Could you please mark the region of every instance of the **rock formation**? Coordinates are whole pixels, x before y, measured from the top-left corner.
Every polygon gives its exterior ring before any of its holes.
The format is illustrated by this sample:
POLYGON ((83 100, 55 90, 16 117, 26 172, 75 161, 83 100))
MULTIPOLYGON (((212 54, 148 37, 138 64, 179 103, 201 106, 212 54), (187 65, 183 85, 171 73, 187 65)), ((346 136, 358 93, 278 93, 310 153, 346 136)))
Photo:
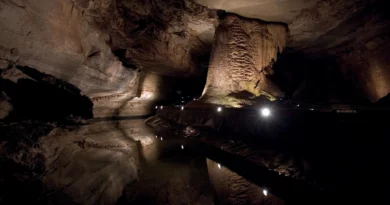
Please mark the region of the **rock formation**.
POLYGON ((2 28, 0 35, 0 68, 5 69, 10 66, 20 65, 35 68, 40 72, 68 82, 81 90, 82 94, 90 98, 94 104, 94 117, 106 117, 116 115, 144 115, 150 113, 153 104, 164 98, 169 90, 162 90, 170 85, 172 78, 161 77, 159 74, 179 76, 199 75, 204 71, 204 60, 207 61, 217 21, 216 12, 189 1, 165 1, 151 0, 146 2, 102 0, 97 1, 79 0, 54 0, 49 3, 43 0, 25 1, 6 0, 0 2, 0 24, 2 28))
POLYGON ((286 40, 287 30, 286 26, 280 24, 263 22, 255 20, 243 18, 232 14, 227 14, 221 21, 219 26, 216 31, 210 62, 207 81, 202 98, 205 102, 235 107, 239 107, 243 104, 247 103, 248 97, 264 95, 271 99, 282 96, 281 90, 266 77, 272 74, 272 65, 277 59, 277 55, 282 52, 286 44, 286 40), (245 99, 240 100, 244 95, 245 99))

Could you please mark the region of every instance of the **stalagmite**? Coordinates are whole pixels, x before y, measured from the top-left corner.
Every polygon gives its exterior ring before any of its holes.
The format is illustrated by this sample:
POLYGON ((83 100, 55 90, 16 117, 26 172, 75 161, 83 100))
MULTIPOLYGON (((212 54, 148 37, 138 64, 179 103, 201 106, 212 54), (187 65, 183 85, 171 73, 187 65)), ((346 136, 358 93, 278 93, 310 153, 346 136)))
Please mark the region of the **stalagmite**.
POLYGON ((206 85, 203 93, 202 100, 207 103, 218 104, 234 107, 239 107, 245 104, 250 104, 251 99, 257 96, 264 95, 271 100, 282 95, 282 92, 266 76, 272 74, 272 65, 277 59, 277 54, 282 52, 286 44, 287 29, 285 25, 274 23, 269 23, 245 18, 232 14, 227 14, 221 21, 219 27, 217 28, 212 51, 206 85))

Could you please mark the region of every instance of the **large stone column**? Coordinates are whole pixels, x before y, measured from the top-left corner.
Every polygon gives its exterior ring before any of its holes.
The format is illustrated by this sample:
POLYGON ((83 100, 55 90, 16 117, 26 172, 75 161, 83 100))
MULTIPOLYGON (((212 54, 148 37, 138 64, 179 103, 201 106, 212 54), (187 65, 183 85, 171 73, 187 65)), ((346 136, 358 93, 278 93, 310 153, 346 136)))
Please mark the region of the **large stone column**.
POLYGON ((201 100, 206 103, 219 104, 234 107, 240 107, 244 104, 251 104, 251 100, 263 94, 271 100, 275 97, 282 96, 282 92, 266 77, 273 74, 272 65, 276 60, 278 52, 282 52, 286 43, 287 28, 284 24, 269 23, 253 19, 249 19, 232 14, 227 14, 221 21, 219 26, 216 31, 210 62, 206 86, 201 100))

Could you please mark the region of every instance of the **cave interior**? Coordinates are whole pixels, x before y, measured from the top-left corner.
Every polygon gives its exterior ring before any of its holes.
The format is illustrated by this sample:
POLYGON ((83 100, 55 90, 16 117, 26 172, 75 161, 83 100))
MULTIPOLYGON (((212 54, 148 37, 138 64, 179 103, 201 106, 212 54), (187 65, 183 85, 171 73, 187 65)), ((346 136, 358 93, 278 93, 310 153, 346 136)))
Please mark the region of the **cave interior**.
POLYGON ((311 204, 389 204, 386 165, 389 144, 390 126, 387 120, 390 113, 390 17, 386 0, 92 0, 0 0, 0 204, 180 204, 311 204))

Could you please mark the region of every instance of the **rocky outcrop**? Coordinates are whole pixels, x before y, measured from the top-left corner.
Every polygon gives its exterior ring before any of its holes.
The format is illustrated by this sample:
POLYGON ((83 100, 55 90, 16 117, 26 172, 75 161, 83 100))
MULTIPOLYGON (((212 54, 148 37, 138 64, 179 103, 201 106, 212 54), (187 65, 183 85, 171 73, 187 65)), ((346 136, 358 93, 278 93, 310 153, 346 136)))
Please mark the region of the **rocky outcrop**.
POLYGON ((123 1, 103 0, 98 1, 89 1, 82 9, 87 19, 92 22, 103 31, 110 35, 110 42, 114 50, 119 49, 123 49, 123 57, 127 63, 151 71, 171 75, 184 75, 199 74, 203 71, 198 67, 206 60, 207 61, 216 26, 218 24, 216 12, 194 3, 190 0, 170 0, 164 1, 158 0, 136 1, 127 0, 123 1))
MULTIPOLYGON (((201 73, 199 66, 203 59, 207 60, 216 23, 217 24, 215 12, 188 1, 179 2, 175 1, 151 1, 146 3, 129 1, 118 2, 111 0, 91 1, 73 0, 35 1, 21 1, 7 0, 0 2, 0 24, 2 28, 0 35, 0 51, 1 67, 5 68, 12 65, 30 66, 43 73, 65 81, 80 89, 82 93, 92 99, 94 106, 94 117, 102 117, 116 115, 144 115, 150 113, 153 103, 162 99, 167 91, 160 89, 169 79, 147 72, 147 70, 163 74, 176 75, 188 75, 201 73)), ((14 80, 26 77, 18 76, 14 80)))
POLYGON ((231 14, 227 14, 221 21, 216 33, 211 57, 206 86, 201 100, 209 103, 227 105, 225 106, 239 107, 248 102, 248 95, 256 96, 265 95, 271 99, 277 96, 283 96, 277 86, 270 81, 267 76, 272 75, 272 65, 277 59, 277 55, 282 52, 286 43, 287 28, 283 24, 268 23, 241 17, 231 14), (246 96, 240 101, 242 95, 246 96))
MULTIPOLYGON (((390 22, 386 5, 387 2, 383 0, 373 0, 369 1, 355 0, 346 0, 342 1, 332 0, 306 0, 284 1, 275 1, 261 0, 257 1, 247 0, 233 0, 229 1, 215 0, 195 0, 196 2, 214 9, 223 9, 229 12, 235 13, 245 17, 261 19, 266 21, 270 21, 287 23, 289 31, 287 42, 287 50, 293 54, 301 52, 310 60, 321 58, 328 55, 331 55, 337 58, 341 58, 341 64, 338 70, 343 73, 343 77, 348 80, 351 87, 355 87, 360 96, 374 102, 385 95, 390 92, 387 73, 388 67, 385 59, 389 49, 388 42, 390 22)), ((287 71, 299 73, 299 65, 290 63, 285 66, 287 71)), ((308 84, 307 87, 314 87, 318 85, 315 85, 308 84)), ((333 86, 330 84, 322 84, 321 86, 333 86)), ((316 66, 309 69, 318 69, 316 66)))

